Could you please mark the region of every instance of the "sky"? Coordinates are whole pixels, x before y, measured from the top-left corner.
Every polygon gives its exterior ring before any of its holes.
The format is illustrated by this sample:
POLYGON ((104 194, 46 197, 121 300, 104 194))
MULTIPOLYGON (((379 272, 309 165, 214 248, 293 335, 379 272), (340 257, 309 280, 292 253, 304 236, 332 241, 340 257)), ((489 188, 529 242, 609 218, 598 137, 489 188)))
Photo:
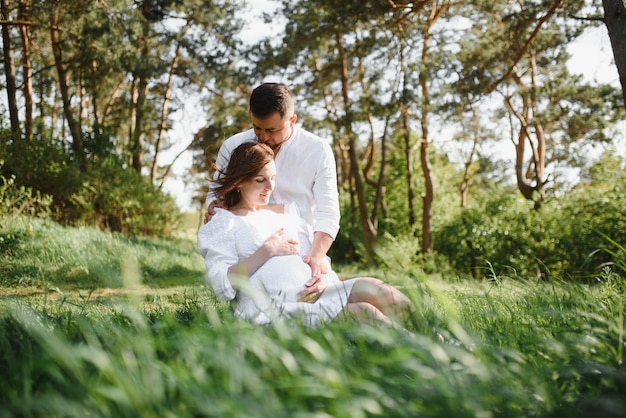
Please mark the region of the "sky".
MULTIPOLYGON (((621 89, 617 71, 614 63, 612 50, 606 27, 602 26, 590 28, 575 42, 568 47, 571 57, 567 67, 572 74, 581 74, 585 80, 591 83, 609 83, 621 89)), ((194 103, 194 98, 185 98, 185 107, 174 115, 175 122, 172 129, 169 133, 171 141, 174 145, 160 156, 159 165, 169 165, 178 154, 188 146, 196 132, 205 125, 205 115, 194 113, 201 107, 194 103)), ((190 152, 184 152, 176 161, 163 187, 166 191, 174 196, 180 209, 185 212, 198 210, 197 204, 193 207, 192 197, 197 184, 187 184, 182 180, 192 163, 192 156, 190 152)), ((261 11, 268 11, 269 3, 265 0, 255 0, 248 25, 244 32, 245 38, 269 35, 272 27, 265 25, 253 16, 259 16, 261 11)))

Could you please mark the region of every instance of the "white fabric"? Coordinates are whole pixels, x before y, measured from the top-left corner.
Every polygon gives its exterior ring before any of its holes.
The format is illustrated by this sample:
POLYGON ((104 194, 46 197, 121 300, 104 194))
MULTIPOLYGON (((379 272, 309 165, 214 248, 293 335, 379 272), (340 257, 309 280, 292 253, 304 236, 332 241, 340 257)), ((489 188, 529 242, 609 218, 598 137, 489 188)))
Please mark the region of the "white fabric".
MULTIPOLYGON (((338 197, 336 166, 334 157, 330 145, 321 138, 295 125, 294 132, 289 140, 283 143, 275 159, 277 173, 275 187, 270 203, 295 204, 298 217, 304 221, 301 231, 303 235, 299 236, 301 245, 309 247, 303 248, 302 253, 307 254, 313 240, 313 234, 317 231, 325 232, 334 239, 339 231, 340 212, 338 197)), ((258 141, 252 129, 233 136, 226 140, 220 148, 216 162, 218 169, 225 170, 233 150, 242 143, 258 141)), ((210 192, 207 197, 207 205, 214 200, 214 195, 210 192)))
POLYGON ((306 326, 317 326, 334 318, 345 306, 355 279, 341 281, 334 272, 329 274, 330 284, 315 303, 298 302, 297 293, 304 289, 304 285, 311 277, 310 267, 302 260, 301 255, 280 256, 271 258, 248 279, 244 277, 236 278, 228 277, 228 268, 251 256, 265 241, 269 236, 281 228, 285 228, 286 237, 296 237, 298 219, 292 214, 280 214, 267 210, 262 210, 248 216, 239 216, 218 208, 212 220, 200 228, 198 234, 198 249, 204 258, 207 271, 207 280, 214 293, 222 300, 235 300, 234 309, 236 315, 258 324, 269 324, 276 320, 299 317, 306 326))

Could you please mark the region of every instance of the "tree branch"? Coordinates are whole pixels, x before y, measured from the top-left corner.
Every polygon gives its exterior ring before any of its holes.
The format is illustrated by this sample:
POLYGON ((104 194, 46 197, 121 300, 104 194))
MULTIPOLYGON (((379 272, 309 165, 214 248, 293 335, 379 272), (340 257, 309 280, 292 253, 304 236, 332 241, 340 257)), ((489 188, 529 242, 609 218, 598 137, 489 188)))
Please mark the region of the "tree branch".
POLYGON ((509 78, 514 70, 517 64, 528 50, 537 37, 540 30, 543 25, 556 11, 559 7, 563 4, 564 0, 556 0, 548 11, 539 21, 537 25, 526 42, 520 50, 514 60, 505 74, 489 86, 486 93, 491 93, 498 85, 509 78))

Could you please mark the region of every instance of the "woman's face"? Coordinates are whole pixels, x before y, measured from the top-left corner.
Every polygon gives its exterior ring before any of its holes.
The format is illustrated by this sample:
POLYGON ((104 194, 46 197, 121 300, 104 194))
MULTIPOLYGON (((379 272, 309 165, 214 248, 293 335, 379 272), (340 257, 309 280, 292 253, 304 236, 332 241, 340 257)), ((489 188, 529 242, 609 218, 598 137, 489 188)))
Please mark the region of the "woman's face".
POLYGON ((250 208, 256 208, 267 205, 275 185, 276 170, 274 161, 272 160, 267 164, 252 178, 240 184, 239 189, 241 199, 240 203, 245 207, 250 208))

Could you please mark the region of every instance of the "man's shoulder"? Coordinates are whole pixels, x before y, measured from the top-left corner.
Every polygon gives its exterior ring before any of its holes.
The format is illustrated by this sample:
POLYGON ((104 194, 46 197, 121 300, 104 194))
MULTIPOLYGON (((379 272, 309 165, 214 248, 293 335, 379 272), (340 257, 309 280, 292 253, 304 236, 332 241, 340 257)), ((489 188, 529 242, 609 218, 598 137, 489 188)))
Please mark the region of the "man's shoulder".
POLYGON ((299 141, 306 143, 312 146, 326 148, 330 148, 330 141, 315 134, 303 128, 299 128, 298 134, 299 138, 299 141))

